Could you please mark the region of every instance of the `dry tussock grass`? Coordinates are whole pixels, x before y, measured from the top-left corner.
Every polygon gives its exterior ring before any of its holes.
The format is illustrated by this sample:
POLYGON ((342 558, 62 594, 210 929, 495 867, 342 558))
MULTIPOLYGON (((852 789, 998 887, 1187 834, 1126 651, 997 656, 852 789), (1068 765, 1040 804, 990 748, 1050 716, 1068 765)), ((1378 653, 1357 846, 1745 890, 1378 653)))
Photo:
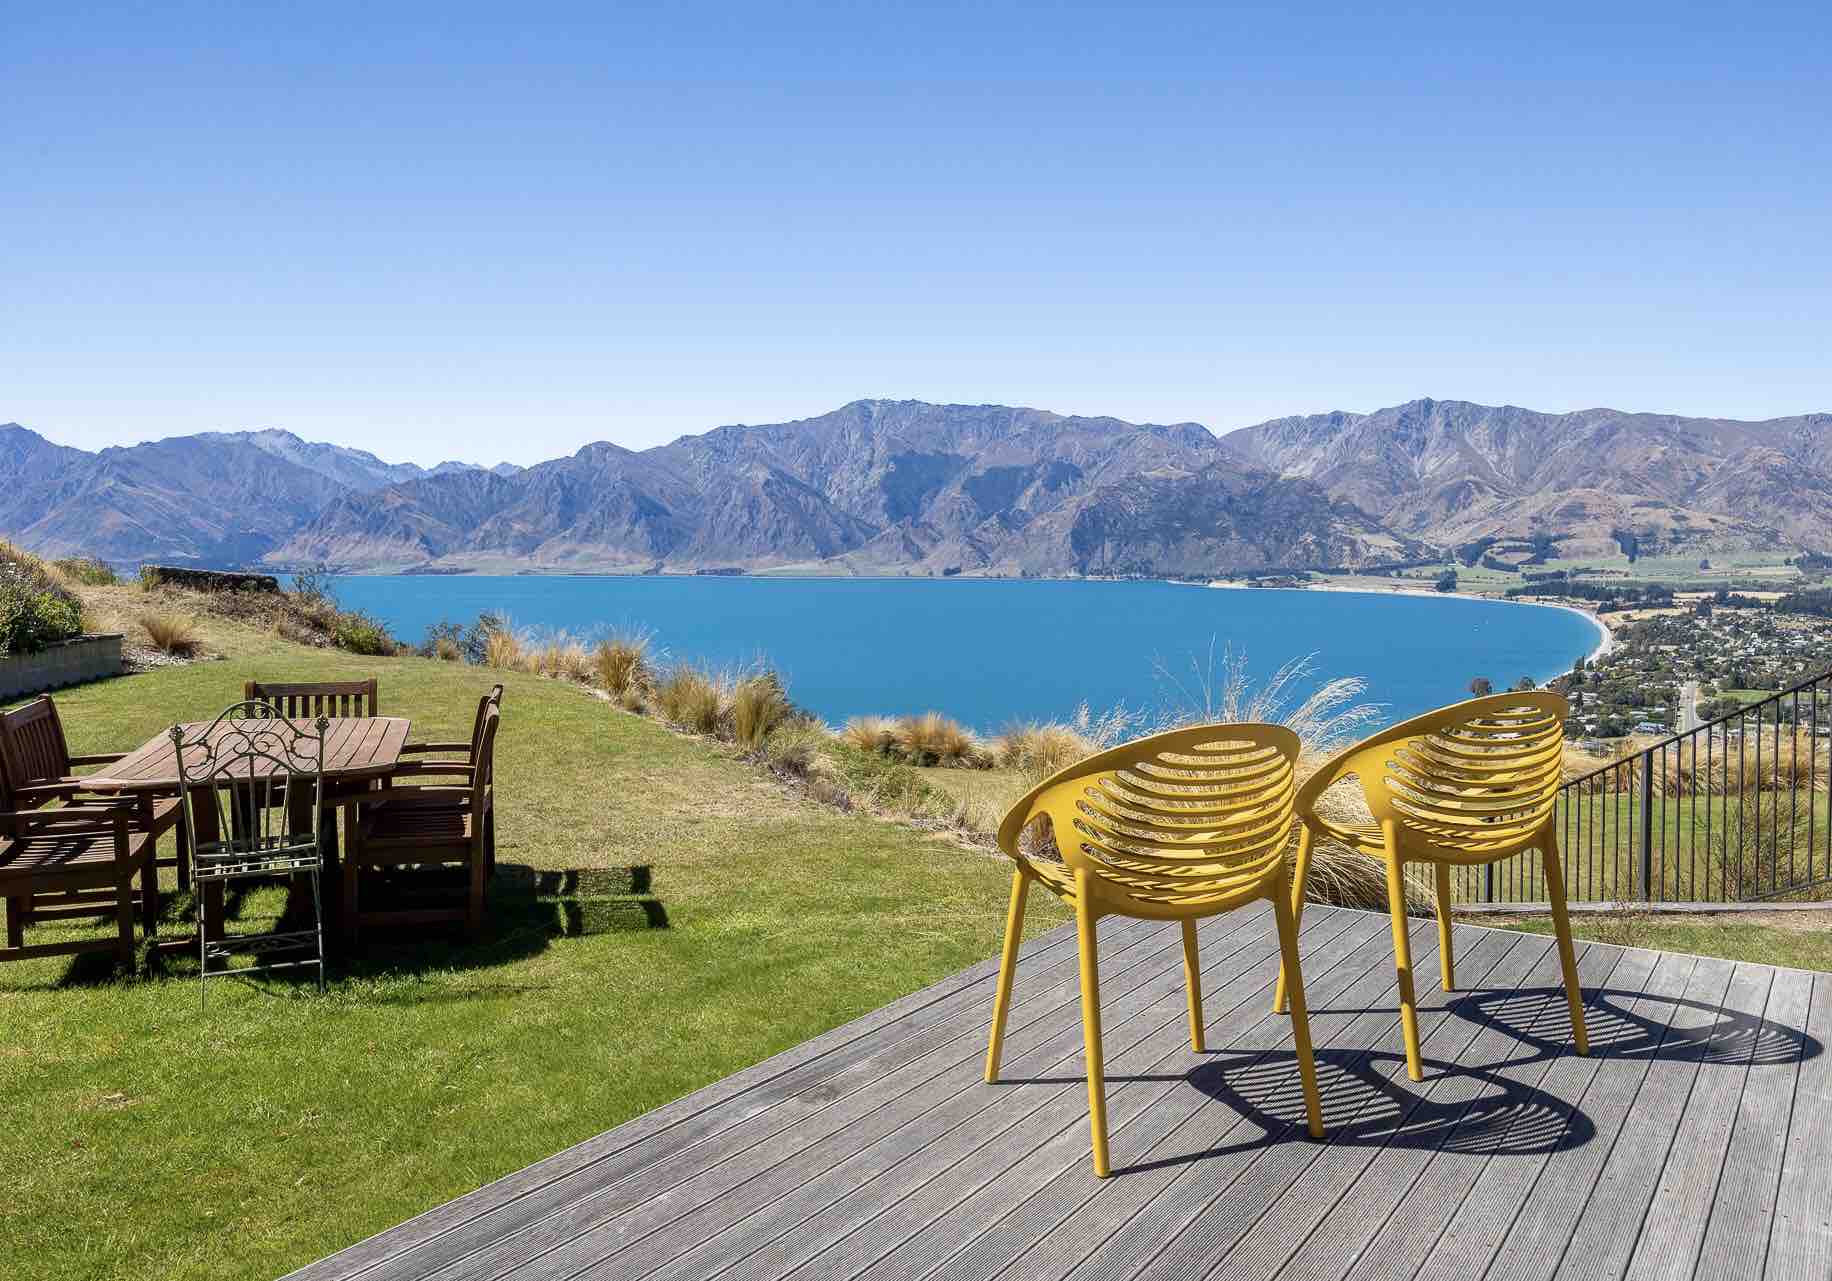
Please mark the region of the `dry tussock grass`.
POLYGON ((649 631, 637 629, 625 629, 613 633, 599 642, 592 653, 592 663, 598 684, 615 698, 621 701, 631 690, 640 690, 647 687, 653 676, 651 657, 653 636, 649 631))
POLYGON ((734 742, 747 750, 756 751, 791 716, 794 710, 779 679, 773 671, 751 674, 736 681, 730 690, 731 723, 734 742))
POLYGON ((168 654, 181 657, 193 657, 201 647, 201 640, 197 632, 195 620, 185 615, 174 612, 150 612, 141 615, 137 622, 154 647, 168 654))

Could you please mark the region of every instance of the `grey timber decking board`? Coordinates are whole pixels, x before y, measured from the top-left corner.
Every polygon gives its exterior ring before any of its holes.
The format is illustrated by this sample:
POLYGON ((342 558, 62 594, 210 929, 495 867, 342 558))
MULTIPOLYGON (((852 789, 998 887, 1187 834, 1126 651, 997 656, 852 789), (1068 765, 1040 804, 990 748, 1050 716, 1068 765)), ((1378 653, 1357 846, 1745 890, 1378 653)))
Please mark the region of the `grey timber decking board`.
POLYGON ((1593 1054, 1576 1057, 1551 939, 1468 925, 1453 930, 1459 991, 1441 991, 1435 924, 1411 922, 1426 1081, 1407 1080, 1386 916, 1311 906, 1300 939, 1329 1139, 1307 1138, 1287 1017, 1269 1012, 1278 963, 1270 913, 1262 904, 1201 923, 1207 1050, 1191 1052, 1185 1023, 1181 947, 1176 925, 1107 919, 1098 928, 1113 1178, 1091 1176, 1073 927, 1034 938, 1021 952, 1000 1083, 981 1080, 996 962, 983 963, 298 1271, 296 1281, 444 1281, 672 1278, 735 1281, 866 1277, 929 1281, 1203 1278, 1357 1281, 1364 1278, 1826 1278, 1832 1242, 1832 976, 1586 943, 1577 945, 1593 1054))

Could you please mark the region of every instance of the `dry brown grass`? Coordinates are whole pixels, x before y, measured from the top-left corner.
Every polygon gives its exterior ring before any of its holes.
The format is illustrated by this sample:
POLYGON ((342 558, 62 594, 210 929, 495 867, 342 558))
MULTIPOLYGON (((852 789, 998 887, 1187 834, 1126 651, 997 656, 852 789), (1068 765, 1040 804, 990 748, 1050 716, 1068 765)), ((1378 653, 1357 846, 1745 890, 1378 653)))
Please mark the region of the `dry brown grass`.
POLYGON ((484 665, 493 668, 512 671, 526 671, 529 667, 529 652, 523 640, 512 628, 504 627, 493 631, 487 637, 484 647, 484 665))
POLYGON ((433 657, 443 662, 455 663, 464 661, 464 654, 461 646, 454 640, 449 637, 438 637, 433 643, 432 650, 433 657))
POLYGON ((840 731, 839 736, 841 740, 863 752, 879 754, 888 754, 895 748, 897 739, 895 722, 889 718, 872 715, 851 718, 840 731))
POLYGON ((174 612, 150 612, 141 615, 137 622, 153 646, 165 653, 180 657, 191 657, 197 653, 201 645, 195 620, 189 616, 174 612))
POLYGON ((898 718, 892 728, 893 748, 904 760, 913 765, 958 768, 979 762, 981 756, 975 738, 960 723, 936 711, 898 718))
POLYGON ((794 710, 776 673, 767 671, 746 676, 735 683, 730 693, 732 735, 735 743, 741 748, 754 751, 761 747, 767 738, 792 715, 794 710))
POLYGON ((712 736, 718 734, 728 706, 726 684, 708 670, 683 662, 673 668, 657 683, 651 704, 664 719, 691 732, 712 736))
POLYGON ((582 684, 588 683, 594 672, 594 664, 581 643, 571 638, 567 633, 559 632, 544 639, 532 652, 532 666, 536 673, 550 678, 567 680, 582 684))
POLYGON ((640 690, 647 687, 653 676, 651 657, 653 636, 644 630, 626 630, 613 633, 599 642, 592 653, 592 663, 598 684, 615 698, 621 700, 633 689, 640 690))

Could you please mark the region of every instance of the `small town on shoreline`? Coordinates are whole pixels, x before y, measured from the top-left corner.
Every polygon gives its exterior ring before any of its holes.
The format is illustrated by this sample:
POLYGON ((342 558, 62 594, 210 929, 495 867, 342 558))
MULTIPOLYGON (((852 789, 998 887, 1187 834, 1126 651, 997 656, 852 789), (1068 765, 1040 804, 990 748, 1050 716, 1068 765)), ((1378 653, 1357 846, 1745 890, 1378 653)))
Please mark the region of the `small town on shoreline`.
MULTIPOLYGON (((1832 556, 1745 553, 1716 564, 1706 555, 1629 558, 1569 564, 1536 559, 1534 545, 1485 542, 1458 551, 1448 564, 1418 564, 1371 571, 1253 576, 1214 585, 1471 596, 1566 608, 1585 613, 1599 623, 1605 638, 1596 651, 1545 685, 1569 696, 1573 707, 1567 734, 1592 754, 1605 755, 1708 724, 1832 668, 1832 556)), ((1816 737, 1832 737, 1832 707, 1820 711, 1816 700, 1797 709, 1786 703, 1764 710, 1763 720, 1809 728, 1816 737)), ((1531 687, 1533 679, 1519 673, 1470 673, 1471 692, 1531 687)))

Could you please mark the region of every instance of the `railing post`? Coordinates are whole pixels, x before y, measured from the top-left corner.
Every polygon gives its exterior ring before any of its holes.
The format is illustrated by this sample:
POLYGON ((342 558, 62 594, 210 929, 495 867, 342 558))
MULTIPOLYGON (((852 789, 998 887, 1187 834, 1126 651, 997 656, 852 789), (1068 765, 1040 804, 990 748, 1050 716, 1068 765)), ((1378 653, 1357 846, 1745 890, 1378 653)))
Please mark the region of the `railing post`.
POLYGON ((1495 900, 1495 888, 1496 868, 1494 863, 1490 862, 1484 866, 1484 901, 1492 904, 1495 900))
POLYGON ((1640 794, 1640 811, 1641 817, 1640 840, 1641 890, 1643 901, 1653 901, 1653 750, 1650 746, 1642 754, 1642 763, 1640 794))

